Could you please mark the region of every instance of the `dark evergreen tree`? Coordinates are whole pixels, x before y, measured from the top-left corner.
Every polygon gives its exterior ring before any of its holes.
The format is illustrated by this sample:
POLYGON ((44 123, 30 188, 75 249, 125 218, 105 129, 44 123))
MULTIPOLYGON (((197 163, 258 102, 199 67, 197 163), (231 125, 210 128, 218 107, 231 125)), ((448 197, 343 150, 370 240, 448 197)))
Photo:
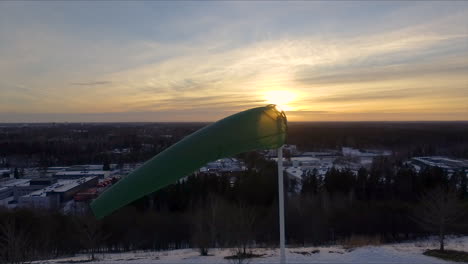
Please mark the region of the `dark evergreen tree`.
POLYGON ((311 170, 306 171, 302 179, 302 187, 301 192, 303 195, 308 194, 317 194, 317 193, 319 189, 319 185, 318 174, 317 169, 314 168, 311 172, 311 170))
POLYGON ((356 182, 354 189, 355 189, 356 195, 359 200, 365 200, 367 199, 367 195, 366 188, 368 184, 367 182, 368 180, 369 175, 367 169, 361 167, 358 171, 356 182))

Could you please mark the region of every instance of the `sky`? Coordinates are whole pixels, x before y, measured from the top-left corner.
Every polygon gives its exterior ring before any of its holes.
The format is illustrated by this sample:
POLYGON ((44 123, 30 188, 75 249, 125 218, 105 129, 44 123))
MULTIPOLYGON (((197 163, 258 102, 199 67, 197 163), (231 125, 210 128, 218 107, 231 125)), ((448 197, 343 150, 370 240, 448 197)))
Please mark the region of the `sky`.
POLYGON ((362 1, 297 1, 168 2, 89 2, 85 1, 17 2, 0 2, 0 122, 91 122, 214 121, 239 111, 272 103, 279 105, 285 110, 289 121, 395 121, 468 120, 468 1, 362 1))

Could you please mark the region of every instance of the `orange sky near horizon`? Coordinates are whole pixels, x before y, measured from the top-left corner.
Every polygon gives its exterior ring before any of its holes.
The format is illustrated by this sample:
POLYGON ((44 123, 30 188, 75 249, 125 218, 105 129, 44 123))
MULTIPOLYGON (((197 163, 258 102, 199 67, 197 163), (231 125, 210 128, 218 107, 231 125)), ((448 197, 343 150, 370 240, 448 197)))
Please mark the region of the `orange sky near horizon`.
POLYGON ((0 122, 42 122, 213 121, 239 111, 272 103, 281 105, 291 121, 391 121, 468 120, 468 2, 313 2, 199 2, 134 2, 89 2, 0 2, 0 122))

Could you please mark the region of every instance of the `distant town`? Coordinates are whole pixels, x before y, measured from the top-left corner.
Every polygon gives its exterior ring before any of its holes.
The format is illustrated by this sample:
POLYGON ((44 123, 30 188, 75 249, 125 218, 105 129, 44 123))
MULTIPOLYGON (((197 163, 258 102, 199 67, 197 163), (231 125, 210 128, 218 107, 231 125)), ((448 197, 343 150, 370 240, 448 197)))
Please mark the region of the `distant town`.
MULTIPOLYGON (((275 259, 277 253, 264 251, 278 246, 278 154, 276 149, 252 151, 209 162, 170 185, 141 197, 99 220, 90 210, 90 204, 112 186, 132 173, 150 159, 201 128, 208 123, 39 123, 35 124, 0 124, 0 238, 8 247, 0 247, 0 262, 6 259, 26 261, 58 259, 64 263, 109 258, 121 260, 140 260, 139 251, 152 252, 161 262, 172 263, 165 254, 174 250, 189 250, 179 259, 195 258, 201 263, 206 263, 204 256, 209 256, 218 264, 232 259, 255 258, 260 261, 275 259), (131 254, 125 258, 111 254, 131 254)), ((355 254, 342 249, 365 245, 380 245, 379 250, 394 250, 393 244, 418 240, 432 241, 437 234, 437 246, 465 251, 467 240, 458 243, 458 236, 468 236, 468 229, 462 225, 468 222, 467 208, 468 204, 468 122, 318 122, 298 123, 290 122, 283 154, 286 242, 289 258, 305 264, 317 257, 325 256, 335 263, 344 262, 335 256, 346 258, 355 254)), ((408 263, 410 258, 424 259, 423 248, 414 245, 411 254, 400 263, 408 263)))
MULTIPOLYGON (((115 164, 98 164, 63 166, 58 166, 43 168, 38 167, 17 169, 7 168, 0 168, 0 205, 9 208, 26 207, 59 210, 64 213, 81 214, 86 212, 89 203, 113 184, 143 164, 141 163, 126 163, 121 165, 115 164)), ((341 150, 305 151, 299 150, 296 145, 285 145, 284 150, 285 155, 283 162, 287 177, 295 188, 290 192, 301 192, 301 184, 305 175, 315 172, 318 177, 323 178, 328 171, 333 168, 340 170, 350 170, 353 174, 357 175, 360 168, 370 169, 374 159, 378 157, 391 156, 393 151, 374 149, 357 149, 349 147, 342 147, 341 150)), ((449 176, 458 171, 463 171, 468 178, 468 160, 451 158, 440 156, 427 156, 425 157, 412 157, 404 162, 409 165, 417 172, 424 168, 437 167, 442 169, 449 176)), ((225 158, 208 163, 194 173, 227 174, 241 172, 247 170, 245 162, 236 158, 225 158)), ((277 161, 277 150, 272 150, 258 152, 266 159, 271 159, 277 161)), ((112 153, 130 153, 129 147, 121 149, 114 149, 112 153)))

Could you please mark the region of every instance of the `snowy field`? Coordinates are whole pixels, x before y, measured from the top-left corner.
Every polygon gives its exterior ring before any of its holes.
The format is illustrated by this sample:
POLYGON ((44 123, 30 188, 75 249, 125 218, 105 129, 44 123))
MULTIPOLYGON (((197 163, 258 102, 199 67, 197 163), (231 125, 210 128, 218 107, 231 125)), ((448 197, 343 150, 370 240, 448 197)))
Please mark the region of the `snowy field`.
MULTIPOLYGON (((422 255, 425 250, 438 248, 438 244, 435 238, 427 240, 377 246, 368 246, 347 250, 340 246, 318 247, 306 247, 288 248, 286 256, 287 263, 292 263, 299 264, 306 263, 317 264, 321 263, 332 264, 350 263, 357 264, 396 264, 394 263, 414 264, 453 263, 422 255), (311 252, 319 250, 318 254, 311 252)), ((199 264, 206 263, 224 263, 228 264, 233 262, 223 258, 234 253, 228 249, 213 249, 209 251, 210 256, 200 257, 198 251, 194 249, 175 250, 155 252, 133 252, 110 254, 97 254, 98 261, 88 262, 83 263, 91 263, 102 264, 109 263, 113 264, 120 263, 165 263, 170 264, 195 263, 199 264)), ((258 264, 263 263, 268 264, 275 263, 279 263, 279 249, 254 249, 253 252, 264 256, 250 259, 244 263, 258 264)), ((468 237, 450 237, 447 241, 446 249, 461 250, 468 251, 468 237)), ((45 263, 55 264, 62 263, 77 263, 87 259, 88 255, 79 255, 74 257, 33 262, 36 263, 45 263)))

